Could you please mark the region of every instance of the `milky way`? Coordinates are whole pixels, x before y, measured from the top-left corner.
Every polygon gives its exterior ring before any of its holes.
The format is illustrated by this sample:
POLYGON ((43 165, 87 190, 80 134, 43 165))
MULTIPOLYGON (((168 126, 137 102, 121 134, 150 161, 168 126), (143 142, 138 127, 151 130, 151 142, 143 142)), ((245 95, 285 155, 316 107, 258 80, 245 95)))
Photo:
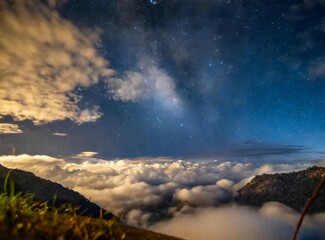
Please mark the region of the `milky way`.
POLYGON ((321 150, 324 138, 325 122, 324 104, 325 100, 325 53, 324 1, 304 1, 300 0, 280 1, 250 1, 179 0, 143 1, 137 0, 53 1, 49 4, 32 1, 3 1, 1 5, 0 30, 1 72, 0 91, 1 139, 0 152, 6 155, 14 150, 18 153, 43 154, 66 156, 85 151, 98 152, 99 156, 110 158, 148 156, 211 156, 222 155, 244 146, 254 149, 266 146, 279 147, 300 147, 312 152, 321 150))

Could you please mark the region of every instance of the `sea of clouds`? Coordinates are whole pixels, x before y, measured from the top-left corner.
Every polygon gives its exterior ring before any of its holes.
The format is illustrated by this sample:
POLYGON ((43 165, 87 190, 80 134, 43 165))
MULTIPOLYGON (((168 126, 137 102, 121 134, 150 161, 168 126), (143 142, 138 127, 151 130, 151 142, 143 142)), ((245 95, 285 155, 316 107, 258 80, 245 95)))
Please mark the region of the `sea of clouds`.
MULTIPOLYGON (((305 169, 313 164, 304 162, 274 164, 210 160, 202 161, 184 160, 167 158, 141 159, 105 160, 94 158, 95 153, 86 152, 73 157, 64 159, 41 155, 0 156, 0 164, 10 168, 17 168, 32 172, 41 177, 60 183, 64 186, 79 192, 104 208, 121 217, 124 222, 131 225, 149 228, 156 231, 188 239, 215 239, 216 235, 220 239, 288 239, 292 233, 299 214, 293 210, 279 203, 273 202, 264 204, 260 209, 256 209, 237 205, 232 202, 238 190, 257 174, 283 172, 305 169)), ((306 238, 311 236, 315 239, 325 239, 317 236, 325 236, 325 213, 308 216, 304 224, 303 233, 306 238)))

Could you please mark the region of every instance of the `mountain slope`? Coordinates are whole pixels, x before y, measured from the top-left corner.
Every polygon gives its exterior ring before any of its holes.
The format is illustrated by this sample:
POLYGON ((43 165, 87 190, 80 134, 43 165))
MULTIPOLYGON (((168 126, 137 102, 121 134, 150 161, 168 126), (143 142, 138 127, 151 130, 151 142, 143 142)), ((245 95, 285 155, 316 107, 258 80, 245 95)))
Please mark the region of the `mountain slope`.
MULTIPOLYGON (((70 229, 75 229, 91 231, 95 231, 94 234, 106 232, 105 225, 110 225, 109 221, 100 222, 98 218, 100 214, 100 207, 86 199, 84 196, 72 190, 65 188, 61 185, 41 178, 36 176, 32 173, 21 170, 15 169, 14 170, 6 168, 0 165, 0 193, 4 191, 4 181, 9 171, 12 170, 9 177, 14 183, 15 192, 30 193, 35 196, 35 201, 43 202, 47 201, 51 203, 55 194, 57 198, 55 202, 57 207, 65 203, 80 207, 80 213, 86 216, 95 217, 91 218, 75 215, 69 216, 69 224, 64 224, 58 229, 47 232, 47 228, 53 225, 53 221, 49 217, 45 217, 36 213, 31 213, 28 211, 21 211, 24 213, 33 214, 33 217, 37 219, 41 217, 45 219, 33 223, 34 230, 39 229, 31 235, 25 235, 31 232, 31 228, 26 232, 22 232, 23 228, 21 225, 22 219, 18 218, 17 221, 10 218, 8 221, 8 214, 1 212, 1 210, 8 210, 8 207, 4 208, 0 208, 0 232, 1 239, 11 239, 13 233, 23 237, 30 237, 38 239, 45 234, 57 234, 58 232, 64 236, 70 236, 77 233, 70 229), (11 231, 13 226, 19 227, 20 231, 16 232, 8 232, 5 225, 11 223, 11 231)), ((116 224, 111 226, 117 228, 112 231, 121 231, 125 236, 120 239, 131 240, 180 240, 179 238, 173 237, 143 229, 129 226, 113 221, 116 224)), ((59 214, 55 217, 56 221, 62 220, 62 222, 66 221, 66 214, 59 214)), ((100 239, 111 239, 111 233, 106 236, 100 236, 100 239)), ((114 214, 110 213, 103 217, 109 219, 113 218, 114 214)), ((24 207, 35 210, 34 207, 23 204, 24 207)), ((14 197, 12 198, 17 202, 21 197, 14 197)), ((64 239, 79 239, 75 234, 74 237, 64 239)), ((2 200, 7 197, 0 194, 2 200)), ((33 206, 41 206, 42 203, 33 206)), ((93 239, 89 235, 87 239, 93 239)), ((32 219, 28 217, 28 222, 32 219)))
MULTIPOLYGON (((277 174, 265 174, 257 176, 253 179, 241 189, 238 191, 238 195, 235 201, 243 205, 260 206, 265 202, 272 201, 278 201, 300 212, 303 208, 307 199, 311 196, 313 192, 320 182, 321 178, 325 176, 325 167, 318 167, 314 166, 305 170, 297 172, 277 174)), ((323 188, 320 192, 318 198, 314 201, 309 210, 310 213, 325 212, 325 189, 323 188)))
MULTIPOLYGON (((10 178, 14 183, 15 192, 30 193, 34 195, 36 200, 42 202, 47 201, 51 203, 56 195, 55 206, 59 207, 63 204, 71 204, 80 208, 79 213, 83 213, 83 215, 94 217, 98 217, 100 213, 101 208, 97 205, 91 202, 80 194, 61 185, 36 176, 32 173, 21 170, 15 169, 10 173, 10 178)), ((4 180, 10 169, 4 167, 0 164, 0 192, 3 192, 3 186, 4 180)), ((105 219, 111 219, 113 216, 112 212, 105 215, 105 219)))

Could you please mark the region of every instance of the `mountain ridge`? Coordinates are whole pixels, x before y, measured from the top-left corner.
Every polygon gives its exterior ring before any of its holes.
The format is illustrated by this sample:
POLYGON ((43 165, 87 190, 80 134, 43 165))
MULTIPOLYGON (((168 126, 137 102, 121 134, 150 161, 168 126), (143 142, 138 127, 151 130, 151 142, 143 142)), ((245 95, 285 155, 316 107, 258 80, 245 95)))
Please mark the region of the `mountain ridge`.
MULTIPOLYGON (((9 181, 14 181, 14 189, 16 193, 30 194, 34 195, 36 202, 42 202, 55 203, 55 207, 59 207, 63 204, 71 204, 76 207, 80 207, 79 210, 78 215, 73 217, 75 220, 90 217, 94 220, 100 220, 101 213, 101 208, 97 205, 87 199, 82 195, 70 189, 64 187, 60 184, 41 178, 30 172, 18 169, 10 169, 5 167, 0 164, 0 192, 4 192, 4 184, 6 176, 9 174, 9 181), (55 201, 54 200, 54 196, 56 196, 55 201)), ((139 239, 148 240, 182 240, 179 238, 158 233, 148 230, 125 225, 117 220, 117 228, 121 230, 125 233, 125 237, 122 239, 129 240, 135 240, 139 239)), ((102 216, 105 219, 117 219, 113 214, 108 212, 107 214, 102 216)), ((109 236, 107 237, 102 237, 99 239, 111 239, 109 236)), ((7 191, 11 184, 7 184, 7 191)), ((87 222, 92 222, 92 220, 84 220, 87 222)))
MULTIPOLYGON (((236 202, 243 205, 247 205, 259 207, 265 202, 276 201, 284 204, 299 212, 303 210, 306 201, 311 196, 323 177, 325 177, 325 167, 314 166, 305 170, 286 173, 269 174, 257 175, 248 183, 238 191, 238 195, 235 199, 236 202)), ((309 209, 309 213, 314 213, 325 212, 325 189, 323 188, 309 209)))
POLYGON ((48 180, 41 178, 30 172, 18 169, 10 169, 5 167, 0 164, 0 191, 3 192, 4 190, 4 185, 5 177, 10 173, 9 177, 9 181, 13 180, 15 192, 21 192, 25 194, 29 193, 34 195, 36 201, 43 202, 47 201, 54 204, 54 206, 58 207, 64 204, 70 204, 74 206, 79 208, 78 213, 79 214, 92 217, 99 217, 102 210, 108 212, 104 216, 105 219, 110 219, 114 217, 114 215, 92 202, 87 199, 79 193, 65 187, 58 183, 48 180))

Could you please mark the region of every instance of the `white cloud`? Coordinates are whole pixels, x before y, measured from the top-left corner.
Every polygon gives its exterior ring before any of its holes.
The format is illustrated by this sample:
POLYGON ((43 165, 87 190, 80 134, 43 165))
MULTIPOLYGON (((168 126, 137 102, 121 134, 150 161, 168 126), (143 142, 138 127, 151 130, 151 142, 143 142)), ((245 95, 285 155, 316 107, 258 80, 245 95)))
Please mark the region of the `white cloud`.
POLYGON ((65 136, 69 136, 65 133, 62 133, 56 132, 54 133, 53 134, 53 135, 58 136, 64 137, 65 136))
POLYGON ((139 101, 147 99, 153 99, 159 102, 163 106, 167 108, 179 108, 182 106, 182 102, 176 91, 175 81, 169 76, 167 72, 159 68, 154 64, 150 62, 144 61, 140 61, 139 68, 142 71, 136 72, 128 71, 124 73, 124 75, 119 78, 112 78, 107 81, 107 86, 108 90, 112 93, 114 99, 118 100, 127 101, 139 101))
POLYGON ((128 213, 126 217, 127 221, 126 224, 133 226, 147 226, 147 225, 149 221, 149 217, 150 219, 151 215, 150 213, 144 213, 140 210, 136 209, 133 209, 128 213))
POLYGON ((97 152, 88 151, 86 152, 82 152, 75 156, 78 158, 79 156, 79 158, 86 157, 92 157, 98 154, 97 152))
POLYGON ((142 74, 135 72, 125 72, 123 77, 121 78, 113 78, 112 81, 108 81, 107 83, 109 91, 113 94, 113 98, 117 100, 128 101, 132 100, 134 101, 148 98, 149 97, 151 93, 149 90, 148 86, 150 83, 143 74, 142 74))
POLYGON ((174 195, 175 200, 179 200, 181 202, 185 202, 193 206, 201 206, 199 207, 208 206, 213 206, 217 204, 218 204, 218 200, 223 200, 221 199, 232 197, 233 192, 231 193, 226 192, 222 189, 216 185, 209 185, 207 186, 196 186, 190 189, 185 188, 183 189, 177 189, 174 195))
MULTIPOLYGON (((194 214, 179 214, 173 219, 168 221, 155 224, 150 228, 151 230, 191 240, 201 239, 210 240, 218 239, 227 240, 247 239, 258 240, 271 240, 276 239, 278 240, 291 239, 297 219, 299 219, 299 214, 295 212, 291 209, 279 203, 265 203, 259 210, 246 207, 235 206, 237 205, 214 208, 195 209, 194 214)), ((325 229, 322 227, 325 219, 325 215, 317 215, 307 216, 301 229, 300 235, 305 237, 300 239, 322 239, 325 233, 325 229), (314 235, 317 234, 318 238, 314 235)))
POLYGON ((115 76, 116 72, 108 68, 109 62, 96 52, 96 46, 100 40, 98 31, 81 30, 70 21, 61 17, 55 7, 65 1, 50 0, 48 4, 33 0, 12 1, 0 1, 1 12, 0 19, 0 70, 1 74, 0 89, 0 117, 8 115, 19 121, 29 119, 36 124, 40 124, 60 120, 69 119, 77 123, 93 122, 102 116, 98 106, 82 109, 78 106, 83 97, 75 91, 78 87, 87 88, 98 83, 100 78, 105 81, 109 92, 115 100, 130 101, 140 101, 144 99, 153 99, 163 106, 175 110, 181 109, 182 102, 176 91, 174 80, 163 70, 150 61, 138 61, 139 72, 127 71, 119 78, 115 76))
POLYGON ((1 74, 0 89, 0 115, 10 115, 16 120, 31 119, 35 124, 45 123, 57 120, 69 119, 79 123, 95 121, 102 115, 97 107, 89 109, 79 109, 78 104, 81 97, 73 92, 76 87, 89 87, 97 83, 100 76, 107 77, 111 76, 114 71, 107 68, 108 62, 96 53, 95 45, 99 39, 98 34, 88 31, 87 35, 81 31, 69 21, 61 18, 55 9, 45 4, 35 0, 24 0, 12 2, 1 0, 0 31, 0 70, 1 74))
POLYGON ((0 156, 0 164, 7 166, 10 168, 17 168, 35 173, 47 179, 50 179, 46 177, 44 177, 42 173, 43 169, 50 167, 54 167, 60 165, 64 163, 64 160, 44 155, 36 155, 32 156, 25 154, 21 154, 23 155, 11 156, 13 155, 8 155, 0 156))
MULTIPOLYGON (((221 239, 251 239, 256 240, 279 239, 289 239, 292 235, 294 226, 299 216, 295 211, 279 203, 274 202, 266 203, 259 209, 233 205, 219 205, 218 201, 225 197, 234 194, 236 184, 256 174, 297 170, 304 169, 310 164, 286 164, 264 165, 246 164, 231 162, 200 162, 196 163, 185 161, 158 158, 156 164, 154 159, 137 159, 135 163, 130 159, 114 161, 109 161, 97 159, 90 161, 71 162, 68 160, 39 155, 35 156, 25 155, 17 156, 0 156, 0 163, 8 167, 21 169, 32 172, 41 177, 55 181, 81 193, 98 204, 120 216, 128 224, 137 226, 148 227, 152 230, 188 239, 213 239, 217 237, 221 239), (169 214, 173 219, 162 222, 157 222, 161 216, 165 217, 169 214)), ((301 236, 320 236, 324 236, 325 213, 307 216, 302 227, 301 236)))
POLYGON ((139 224, 145 226, 155 219, 168 216, 176 216, 181 212, 191 212, 194 207, 205 207, 218 206, 234 197, 238 188, 243 185, 256 174, 279 172, 306 169, 310 164, 279 164, 271 165, 267 164, 259 165, 251 163, 221 162, 194 162, 167 158, 147 159, 128 159, 111 161, 92 158, 97 152, 84 152, 79 155, 80 161, 54 158, 47 156, 31 156, 27 155, 11 156, 0 156, 0 163, 8 167, 21 169, 32 172, 39 176, 62 184, 81 193, 103 207, 122 217, 126 222, 139 224))
POLYGON ((0 123, 0 134, 18 134, 23 133, 23 132, 19 126, 20 125, 8 123, 0 123))

